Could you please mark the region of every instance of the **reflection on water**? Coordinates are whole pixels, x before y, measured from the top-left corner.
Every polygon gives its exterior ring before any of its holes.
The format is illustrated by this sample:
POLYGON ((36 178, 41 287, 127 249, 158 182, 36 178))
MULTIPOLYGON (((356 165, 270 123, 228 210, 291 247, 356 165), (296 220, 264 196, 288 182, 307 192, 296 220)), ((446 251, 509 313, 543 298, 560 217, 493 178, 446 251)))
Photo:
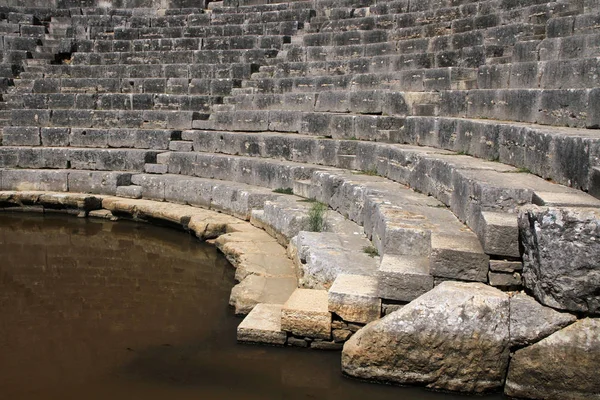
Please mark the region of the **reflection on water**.
POLYGON ((235 329, 240 321, 227 306, 230 289, 234 283, 232 268, 215 249, 182 232, 147 225, 125 222, 112 223, 101 220, 0 214, 0 398, 5 399, 307 399, 448 399, 458 397, 415 389, 366 384, 342 378, 339 367, 339 354, 297 349, 284 349, 236 344, 235 329))

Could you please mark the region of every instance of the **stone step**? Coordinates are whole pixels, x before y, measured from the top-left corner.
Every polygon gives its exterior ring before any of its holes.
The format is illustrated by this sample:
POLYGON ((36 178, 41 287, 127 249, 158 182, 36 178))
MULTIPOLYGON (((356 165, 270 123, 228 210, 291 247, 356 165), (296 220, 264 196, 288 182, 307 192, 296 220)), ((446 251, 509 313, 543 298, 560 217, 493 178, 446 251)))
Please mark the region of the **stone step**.
MULTIPOLYGON (((282 158, 304 163, 313 163, 339 167, 347 162, 345 155, 353 155, 354 168, 382 175, 434 196, 450 207, 463 220, 477 232, 485 248, 486 223, 479 212, 467 211, 467 199, 461 200, 458 194, 469 187, 473 190, 477 187, 491 194, 476 207, 482 211, 499 211, 513 213, 521 204, 534 202, 534 193, 550 192, 559 194, 570 193, 581 202, 592 201, 590 196, 576 190, 550 183, 532 175, 527 171, 494 162, 490 162, 460 154, 429 148, 364 142, 352 140, 344 141, 290 134, 223 132, 203 132, 185 131, 181 136, 194 142, 194 150, 200 151, 257 156, 269 158, 282 158), (501 198, 514 199, 501 206, 494 198, 498 195, 491 195, 495 190, 501 198), (445 178, 441 170, 452 171, 452 179, 445 178), (424 176, 420 171, 437 171, 439 166, 440 175, 431 172, 424 176), (253 143, 253 148, 247 144, 253 143)), ((477 135, 472 135, 479 130, 465 126, 465 132, 472 132, 468 138, 481 143, 477 135)), ((301 186, 303 195, 311 193, 310 197, 316 197, 305 181, 301 186)), ((473 153, 479 157, 485 157, 480 153, 473 153)), ((506 129, 515 129, 507 124, 506 129)), ((548 173, 552 170, 544 166, 548 173)), ((490 124, 487 120, 481 124, 490 124)), ((512 162, 507 158, 504 162, 512 162)), ((492 139, 499 143, 503 141, 492 139)))
POLYGON ((284 304, 282 308, 281 321, 281 329, 301 338, 308 337, 327 340, 331 339, 331 325, 332 319, 331 314, 328 310, 328 294, 326 290, 300 289, 294 291, 290 297, 284 304))
POLYGON ((135 79, 152 79, 157 83, 159 78, 164 80, 185 78, 190 79, 238 79, 247 78, 259 68, 257 64, 229 63, 225 65, 218 63, 219 59, 215 58, 212 63, 194 64, 185 64, 181 63, 165 64, 131 65, 114 63, 110 65, 74 65, 70 64, 37 66, 35 70, 44 72, 46 78, 97 79, 121 79, 120 87, 131 79, 135 84, 135 79))
POLYGON ((279 110, 241 110, 234 113, 212 113, 208 121, 193 121, 193 128, 199 130, 240 131, 249 132, 263 132, 267 131, 297 133, 309 135, 339 139, 354 139, 388 142, 395 142, 396 138, 387 136, 387 134, 395 132, 402 127, 404 117, 398 116, 320 112, 310 112, 279 110))
POLYGON ((287 333, 281 330, 281 323, 282 305, 278 304, 257 304, 238 326, 237 331, 237 342, 256 343, 274 345, 284 345, 287 340, 287 333))
POLYGON ((594 151, 590 152, 585 148, 595 148, 600 136, 593 130, 570 128, 558 128, 529 124, 509 123, 502 121, 436 117, 407 117, 400 137, 403 142, 446 149, 469 155, 512 165, 555 182, 587 190, 591 187, 591 175, 590 167, 596 165, 594 151), (543 150, 537 147, 528 146, 527 143, 546 143, 543 150), (575 155, 566 157, 565 152, 575 155), (579 143, 587 143, 582 148, 579 143), (568 158, 568 165, 563 162, 568 158))
POLYGON ((132 65, 155 64, 200 64, 205 63, 210 64, 217 60, 234 63, 260 63, 267 59, 276 57, 277 53, 276 49, 234 49, 230 50, 188 50, 163 52, 161 51, 149 51, 131 52, 123 53, 119 52, 95 53, 89 53, 77 52, 73 53, 72 61, 73 65, 104 65, 121 64, 132 65))
POLYGON ((370 276, 358 275, 354 275, 350 273, 342 273, 337 276, 331 287, 328 291, 328 310, 333 314, 338 316, 344 321, 352 323, 365 324, 381 318, 381 295, 378 286, 380 279, 370 276))
MULTIPOLYGON (((94 110, 102 111, 121 110, 129 111, 134 110, 163 111, 185 111, 208 112, 212 106, 222 103, 222 96, 185 94, 181 95, 160 93, 154 94, 118 93, 98 93, 94 95, 77 95, 84 92, 78 89, 76 93, 69 93, 74 88, 69 88, 61 92, 51 93, 34 93, 7 95, 6 99, 14 104, 16 108, 40 110, 94 110)), ((219 92, 226 95, 232 86, 224 84, 219 92)), ((107 89, 96 86, 93 88, 98 91, 107 89)), ((39 89, 38 85, 34 83, 33 90, 39 89)))
MULTIPOLYGON (((362 229, 356 224, 353 232, 329 227, 325 230, 334 230, 334 232, 313 232, 301 231, 291 239, 288 250, 299 272, 299 285, 304 288, 325 289, 330 289, 341 273, 359 276, 375 277, 380 260, 371 242, 362 233, 362 229)), ((327 222, 335 217, 333 212, 327 212, 324 217, 327 222)), ((266 205, 264 213, 270 213, 270 208, 266 205)))
POLYGON ((130 185, 126 186, 121 186, 117 187, 116 194, 117 196, 122 197, 134 199, 138 199, 142 198, 143 187, 142 186, 134 185, 130 185))
POLYGON ((192 120, 203 117, 201 113, 192 111, 164 110, 105 110, 73 109, 63 110, 59 109, 49 110, 25 109, 12 109, 11 114, 12 126, 58 127, 87 128, 94 128, 109 129, 117 127, 143 129, 170 129, 179 130, 192 128, 192 120))
MULTIPOLYGON (((265 230, 283 245, 289 246, 292 257, 300 273, 305 274, 301 271, 316 270, 321 267, 312 263, 314 261, 313 252, 324 252, 335 247, 339 250, 351 250, 344 247, 344 244, 360 242, 360 253, 363 247, 370 246, 370 242, 364 240, 362 227, 346 219, 338 213, 327 209, 326 205, 320 212, 321 217, 311 217, 311 211, 316 203, 303 198, 285 196, 265 202, 263 209, 252 211, 251 220, 252 224, 265 230), (329 246, 323 246, 319 249, 310 249, 305 246, 317 243, 321 240, 327 240, 319 235, 320 232, 330 232, 329 246), (343 235, 351 235, 355 238, 350 241, 343 235), (311 231, 317 232, 314 236, 311 231), (296 237, 301 233, 302 237, 296 237)), ((325 284, 330 285, 335 277, 330 274, 327 278, 320 270, 316 277, 307 275, 303 281, 307 286, 325 284)), ((363 261, 367 260, 364 270, 372 269, 372 261, 362 257, 363 261)), ((361 268, 362 264, 356 267, 361 268)))
POLYGON ((70 169, 97 171, 123 171, 140 172, 144 170, 145 164, 155 162, 160 151, 154 150, 130 149, 107 149, 64 147, 19 147, 2 145, 0 149, 0 168, 12 168, 39 169, 43 168, 58 169, 70 169))
POLYGON ((108 148, 131 148, 165 150, 169 148, 171 142, 181 140, 181 130, 159 129, 137 129, 115 128, 102 129, 86 128, 53 127, 17 126, 7 126, 4 131, 3 146, 30 146, 108 148))
POLYGON ((430 260, 426 257, 399 255, 384 255, 379 266, 377 278, 378 288, 378 295, 383 299, 399 301, 405 302, 409 302, 434 288, 434 278, 430 272, 430 260))

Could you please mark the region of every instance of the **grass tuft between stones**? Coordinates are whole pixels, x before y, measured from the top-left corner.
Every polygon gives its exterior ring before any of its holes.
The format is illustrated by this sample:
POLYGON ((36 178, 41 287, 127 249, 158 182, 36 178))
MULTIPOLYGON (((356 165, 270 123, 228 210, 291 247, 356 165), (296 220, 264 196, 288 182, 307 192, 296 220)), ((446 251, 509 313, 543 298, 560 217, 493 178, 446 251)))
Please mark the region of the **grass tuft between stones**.
POLYGON ((273 190, 274 193, 292 195, 293 193, 293 189, 291 188, 277 188, 273 190))
POLYGON ((308 212, 308 231, 315 232, 320 232, 324 230, 325 226, 325 213, 328 207, 323 203, 316 201, 312 203, 312 204, 308 212))
POLYGON ((371 245, 372 246, 366 246, 363 248, 363 252, 371 257, 378 257, 379 255, 378 251, 376 247, 371 245))

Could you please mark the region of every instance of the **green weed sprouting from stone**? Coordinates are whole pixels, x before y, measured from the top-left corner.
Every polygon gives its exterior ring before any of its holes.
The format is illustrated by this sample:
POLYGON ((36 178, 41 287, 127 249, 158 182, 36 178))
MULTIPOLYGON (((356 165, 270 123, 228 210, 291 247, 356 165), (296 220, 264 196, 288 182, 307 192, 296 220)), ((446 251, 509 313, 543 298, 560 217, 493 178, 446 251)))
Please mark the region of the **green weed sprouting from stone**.
POLYGON ((515 170, 511 171, 507 171, 507 173, 522 173, 531 174, 531 170, 527 168, 523 167, 520 167, 515 170))
POLYGON ((317 201, 312 203, 310 208, 308 212, 308 231, 315 232, 320 232, 324 230, 325 226, 325 213, 327 209, 327 205, 317 201))
POLYGON ((379 255, 377 248, 371 245, 372 246, 366 246, 363 248, 363 252, 371 257, 378 257, 379 255))
POLYGON ((291 188, 277 188, 272 191, 275 193, 281 194, 285 194, 292 195, 293 193, 293 189, 291 188))
POLYGON ((371 169, 362 170, 361 173, 365 175, 372 176, 377 176, 378 174, 377 170, 374 168, 369 168, 371 169))

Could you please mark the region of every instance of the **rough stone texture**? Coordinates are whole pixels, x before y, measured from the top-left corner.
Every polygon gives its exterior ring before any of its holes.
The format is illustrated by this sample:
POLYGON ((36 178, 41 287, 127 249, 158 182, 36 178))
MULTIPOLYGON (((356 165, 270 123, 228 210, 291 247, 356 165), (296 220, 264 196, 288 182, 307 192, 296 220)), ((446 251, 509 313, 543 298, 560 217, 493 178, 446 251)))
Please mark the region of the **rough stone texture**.
POLYGON ((483 228, 483 244, 484 250, 487 254, 510 257, 519 257, 518 229, 517 222, 517 218, 516 214, 512 214, 492 212, 482 212, 483 228))
POLYGON ((597 376, 600 368, 600 319, 585 318, 557 332, 537 343, 516 352, 511 361, 505 388, 505 393, 509 396, 524 398, 552 400, 581 400, 600 399, 600 381, 597 376))
POLYGON ((252 228, 244 232, 234 232, 221 235, 215 240, 215 244, 226 257, 236 268, 236 280, 241 281, 251 274, 267 277, 280 277, 295 278, 295 272, 293 264, 287 257, 284 248, 265 232, 256 228, 252 228))
POLYGON ((496 260, 490 260, 490 270, 496 272, 502 272, 509 273, 515 272, 522 271, 523 266, 521 261, 496 260))
POLYGON ((540 304, 533 298, 523 293, 517 293, 510 298, 510 340, 511 346, 524 346, 538 341, 546 337, 569 324, 576 321, 576 317, 567 313, 561 313, 540 304))
POLYGON ((342 356, 342 368, 345 373, 358 378, 407 384, 420 384, 435 389, 481 393, 502 387, 509 359, 509 299, 507 294, 480 283, 444 282, 431 291, 414 300, 400 310, 369 324, 358 332, 345 344, 342 356))
POLYGON ((287 334, 281 330, 281 305, 271 304, 257 304, 249 314, 244 319, 237 328, 237 340, 241 342, 245 342, 266 344, 281 345, 285 344, 287 338, 287 334))
POLYGON ((434 279, 429 273, 429 259, 422 257, 389 255, 383 255, 378 272, 379 296, 384 299, 400 301, 410 301, 432 289, 434 285, 434 279))
POLYGON ((330 312, 335 313, 345 321, 361 323, 367 323, 379 318, 381 311, 381 300, 378 295, 378 286, 376 278, 366 276, 346 274, 339 274, 328 292, 328 308, 330 312))
POLYGON ((289 297, 296 287, 296 278, 291 278, 267 277, 255 275, 250 275, 232 289, 229 304, 235 307, 235 314, 242 315, 248 314, 258 303, 283 304, 289 297))
POLYGON ((476 237, 472 236, 451 235, 432 235, 431 246, 430 274, 436 277, 455 279, 460 280, 486 282, 489 265, 489 257, 483 251, 479 242, 476 237))
POLYGON ((327 291, 323 290, 303 289, 298 288, 294 292, 285 303, 282 309, 282 317, 281 321, 282 329, 291 333, 297 336, 317 338, 328 340, 331 338, 331 314, 328 310, 328 304, 327 291))
POLYGON ((490 271, 488 274, 488 283, 492 286, 497 287, 503 289, 515 289, 519 290, 522 286, 522 275, 518 272, 496 272, 490 271))
POLYGON ((329 232, 308 232, 302 231, 290 242, 289 251, 299 271, 299 285, 306 288, 323 289, 329 288, 340 273, 369 276, 375 275, 379 258, 370 256, 364 252, 364 248, 370 246, 370 242, 362 235, 346 234, 340 234, 329 232))
POLYGON ((523 271, 524 285, 531 290, 538 301, 548 306, 569 311, 592 313, 600 313, 600 294, 598 290, 600 286, 600 209, 584 208, 562 208, 528 206, 519 213, 519 225, 524 251, 523 259, 524 263, 523 271))

